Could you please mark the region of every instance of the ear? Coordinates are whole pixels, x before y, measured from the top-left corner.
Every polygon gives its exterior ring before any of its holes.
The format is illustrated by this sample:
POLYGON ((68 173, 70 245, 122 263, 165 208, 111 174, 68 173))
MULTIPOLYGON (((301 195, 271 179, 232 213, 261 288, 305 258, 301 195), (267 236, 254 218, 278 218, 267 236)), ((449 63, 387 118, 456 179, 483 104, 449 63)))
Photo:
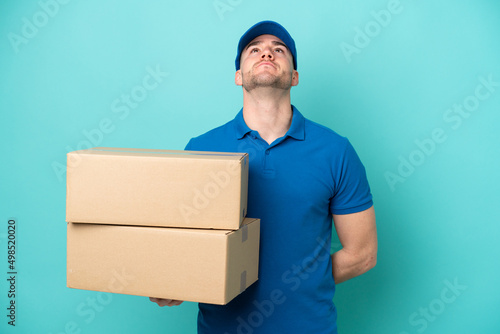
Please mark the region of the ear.
POLYGON ((236 70, 235 77, 235 84, 239 86, 242 86, 241 69, 237 71, 236 70))
POLYGON ((299 73, 295 70, 293 70, 292 75, 292 86, 297 86, 299 82, 299 73))

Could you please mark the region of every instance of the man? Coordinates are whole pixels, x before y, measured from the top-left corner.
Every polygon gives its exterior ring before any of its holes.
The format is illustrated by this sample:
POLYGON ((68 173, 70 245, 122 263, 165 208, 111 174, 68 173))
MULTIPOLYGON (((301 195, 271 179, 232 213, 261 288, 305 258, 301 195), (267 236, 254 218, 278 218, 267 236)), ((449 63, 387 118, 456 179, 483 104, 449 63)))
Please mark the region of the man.
MULTIPOLYGON (((336 319, 337 315, 333 300, 336 284, 364 273, 376 264, 377 238, 372 199, 364 168, 348 140, 329 129, 306 119, 290 102, 290 87, 298 85, 297 56, 294 40, 282 26, 273 21, 263 21, 250 28, 240 39, 236 60, 235 83, 243 87, 243 107, 235 119, 190 141, 186 150, 241 152, 248 152, 250 157, 248 216, 261 219, 261 238, 259 272, 259 280, 225 306, 199 303, 198 332, 214 334, 267 333, 337 333, 336 319), (330 256, 332 218, 343 248, 330 256)), ((181 301, 152 298, 160 306, 179 305, 181 301)))

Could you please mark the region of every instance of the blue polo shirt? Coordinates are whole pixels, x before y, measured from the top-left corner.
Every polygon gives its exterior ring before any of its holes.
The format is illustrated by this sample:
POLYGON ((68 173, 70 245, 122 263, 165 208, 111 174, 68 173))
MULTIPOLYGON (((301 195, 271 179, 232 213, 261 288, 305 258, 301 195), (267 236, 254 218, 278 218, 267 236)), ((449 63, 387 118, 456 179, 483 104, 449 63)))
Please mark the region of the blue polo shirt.
POLYGON ((233 152, 248 152, 249 158, 248 217, 261 219, 259 280, 225 306, 199 303, 198 334, 252 334, 301 333, 330 334, 337 333, 336 319, 337 313, 333 301, 335 289, 330 252, 332 225, 332 214, 348 214, 362 211, 372 207, 372 198, 364 167, 348 140, 327 128, 304 118, 293 105, 293 116, 291 125, 285 136, 269 144, 245 124, 242 109, 233 120, 198 137, 191 139, 185 150, 233 152))

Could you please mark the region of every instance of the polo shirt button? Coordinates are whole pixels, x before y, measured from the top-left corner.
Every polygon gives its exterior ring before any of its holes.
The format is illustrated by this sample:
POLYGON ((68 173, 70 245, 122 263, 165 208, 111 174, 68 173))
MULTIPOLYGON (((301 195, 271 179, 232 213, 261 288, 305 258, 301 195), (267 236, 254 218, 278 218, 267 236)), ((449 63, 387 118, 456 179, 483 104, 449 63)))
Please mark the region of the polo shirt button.
POLYGON ((270 150, 268 148, 265 152, 266 155, 269 155, 270 154, 270 150))

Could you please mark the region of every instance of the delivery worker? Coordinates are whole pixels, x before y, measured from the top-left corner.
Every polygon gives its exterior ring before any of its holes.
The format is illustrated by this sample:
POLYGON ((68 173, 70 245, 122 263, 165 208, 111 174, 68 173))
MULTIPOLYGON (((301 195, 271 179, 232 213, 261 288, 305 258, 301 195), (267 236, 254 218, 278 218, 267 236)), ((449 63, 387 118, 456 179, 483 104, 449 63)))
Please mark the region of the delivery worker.
MULTIPOLYGON (((364 273, 376 265, 377 235, 372 198, 364 167, 348 140, 330 129, 306 119, 295 106, 291 105, 290 90, 299 83, 295 42, 285 28, 276 22, 264 21, 253 25, 240 39, 237 49, 235 83, 243 89, 243 107, 233 120, 198 137, 191 139, 185 150, 237 152, 248 152, 250 160, 248 203, 248 217, 261 218, 259 280, 226 305, 199 304, 198 334, 300 333, 329 334, 337 333, 337 312, 333 302, 335 285, 364 273), (343 249, 330 254, 332 219, 343 249)), ((183 301, 150 298, 160 306, 179 305, 183 301)))

